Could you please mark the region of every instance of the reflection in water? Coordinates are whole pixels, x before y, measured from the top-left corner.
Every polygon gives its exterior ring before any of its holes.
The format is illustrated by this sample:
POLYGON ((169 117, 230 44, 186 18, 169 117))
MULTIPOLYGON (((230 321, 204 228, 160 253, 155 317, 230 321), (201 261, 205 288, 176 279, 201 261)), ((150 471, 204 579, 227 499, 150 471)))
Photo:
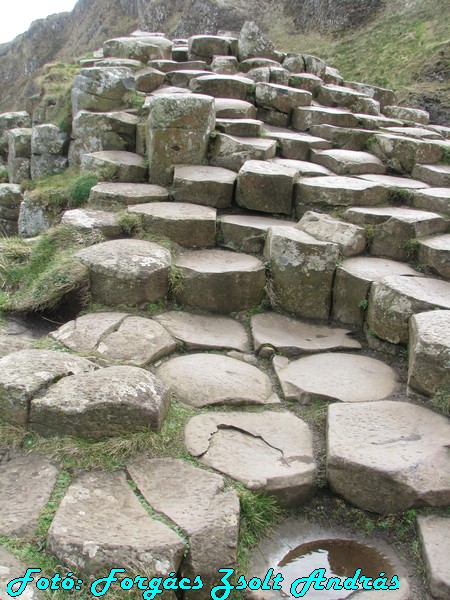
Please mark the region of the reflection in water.
MULTIPOLYGON (((361 569, 361 574, 367 577, 375 578, 379 576, 380 572, 384 572, 389 579, 394 574, 393 569, 389 562, 375 549, 353 540, 329 539, 305 543, 290 551, 278 564, 279 570, 284 578, 283 591, 291 597, 289 592, 291 583, 298 578, 307 576, 316 569, 326 569, 325 577, 337 577, 341 578, 352 577, 358 569, 361 569)), ((343 600, 355 592, 351 590, 315 590, 311 587, 305 597, 309 600, 343 600)), ((298 591, 302 589, 300 584, 298 591)))

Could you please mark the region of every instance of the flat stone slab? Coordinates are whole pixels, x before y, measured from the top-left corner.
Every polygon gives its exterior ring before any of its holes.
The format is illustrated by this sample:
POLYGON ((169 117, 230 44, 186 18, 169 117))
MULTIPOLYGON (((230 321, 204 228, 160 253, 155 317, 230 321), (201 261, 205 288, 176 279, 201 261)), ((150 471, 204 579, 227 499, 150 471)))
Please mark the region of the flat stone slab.
POLYGON ((219 208, 226 208, 230 207, 232 203, 237 175, 234 171, 217 167, 201 165, 193 166, 175 166, 173 186, 173 193, 174 197, 177 202, 186 202, 219 208))
MULTIPOLYGON (((191 465, 181 460, 167 458, 151 460, 141 455, 127 464, 127 471, 145 499, 154 510, 163 515, 178 526, 189 541, 189 550, 182 567, 182 574, 193 579, 196 575, 200 575, 206 588, 211 589, 211 584, 221 579, 217 571, 225 566, 233 568, 236 561, 240 509, 238 496, 235 490, 225 487, 225 481, 223 477, 191 465)), ((188 597, 211 598, 208 589, 192 591, 188 597)))
POLYGON ((159 203, 142 204, 127 207, 129 213, 139 215, 143 222, 144 230, 151 235, 157 235, 166 237, 181 246, 187 248, 201 248, 215 246, 216 222, 216 209, 191 203, 157 202, 159 203))
POLYGON ((360 125, 358 119, 354 114, 349 111, 334 108, 330 108, 318 106, 311 106, 309 107, 301 107, 293 109, 292 118, 292 127, 297 130, 304 131, 309 130, 313 125, 328 124, 340 127, 356 128, 360 125))
POLYGON ((249 210, 272 213, 290 214, 292 209, 292 200, 294 180, 294 172, 288 167, 284 167, 275 163, 261 160, 247 160, 239 172, 237 179, 235 200, 238 205, 249 210))
POLYGON ((255 119, 228 119, 222 118, 216 120, 216 130, 226 134, 242 137, 261 137, 263 130, 262 121, 255 119))
POLYGON ((450 576, 448 570, 448 557, 450 554, 450 518, 437 515, 419 515, 417 519, 419 537, 427 573, 427 577, 433 597, 445 599, 450 597, 450 576))
POLYGON ((394 172, 403 173, 411 173, 417 163, 422 164, 433 164, 438 163, 442 159, 443 149, 433 141, 381 133, 374 135, 370 144, 370 152, 382 160, 385 165, 394 172))
POLYGON ((253 80, 243 76, 237 75, 221 75, 212 73, 200 76, 191 80, 189 84, 189 88, 196 93, 209 95, 215 98, 228 98, 246 101, 254 85, 253 80))
POLYGON ((97 312, 84 315, 66 323, 48 335, 74 352, 89 352, 96 349, 99 341, 105 336, 117 330, 123 320, 132 315, 122 312, 97 312))
POLYGON ((276 313, 264 313, 251 316, 251 330, 255 352, 261 355, 271 354, 275 351, 280 352, 288 356, 294 356, 324 351, 346 349, 360 349, 362 345, 356 340, 351 338, 348 330, 322 325, 313 324, 276 313))
MULTIPOLYGON (((41 512, 49 500, 58 476, 58 469, 44 456, 37 454, 27 454, 19 452, 7 452, 0 454, 0 504, 2 508, 0 514, 0 536, 30 539, 36 531, 41 512)), ((0 577, 2 571, 0 559, 0 577)))
POLYGON ((410 322, 409 351, 408 385, 411 389, 425 395, 430 396, 440 392, 445 393, 445 390, 450 390, 450 310, 434 310, 411 316, 410 322))
POLYGON ((430 268, 438 274, 447 279, 450 279, 450 234, 443 235, 420 239, 419 241, 418 258, 420 264, 430 268))
POLYGON ((273 364, 287 401, 298 401, 303 404, 310 404, 314 399, 323 400, 340 401, 348 403, 370 402, 384 399, 394 393, 398 388, 398 382, 395 370, 378 360, 369 357, 351 354, 337 353, 325 353, 305 357, 292 361, 282 357, 274 357, 273 364))
POLYGON ((49 388, 45 393, 31 402, 30 419, 30 428, 42 436, 63 435, 93 440, 98 440, 143 430, 147 428, 159 432, 170 404, 169 392, 163 382, 146 370, 129 366, 114 366, 101 369, 97 371, 65 378, 49 388))
POLYGON ((363 179, 386 187, 393 188, 399 188, 411 190, 422 189, 428 188, 429 186, 423 182, 417 180, 404 177, 394 176, 389 175, 371 174, 362 174, 357 176, 359 179, 363 179))
POLYGON ((194 417, 187 423, 185 431, 185 442, 188 452, 199 459, 203 464, 239 481, 251 490, 265 492, 275 496, 281 504, 297 506, 304 501, 313 493, 316 468, 313 453, 311 431, 306 423, 289 412, 274 412, 266 411, 262 413, 249 413, 235 412, 202 414, 194 417))
POLYGON ((296 227, 294 222, 275 218, 250 215, 223 215, 220 220, 220 229, 222 236, 222 243, 226 246, 238 251, 258 254, 262 254, 268 229, 271 227, 284 226, 296 227))
POLYGON ((175 293, 178 304, 222 314, 244 310, 260 304, 264 295, 264 287, 266 282, 264 266, 260 260, 250 255, 215 249, 184 252, 176 260, 176 266, 181 270, 181 288, 175 293))
POLYGON ((169 250, 155 243, 140 240, 128 239, 122 239, 101 243, 84 249, 74 254, 89 268, 91 283, 91 292, 94 299, 107 305, 127 304, 135 305, 147 302, 155 302, 165 297, 168 290, 168 273, 171 262, 171 256, 169 250))
POLYGON ((117 223, 115 214, 107 211, 88 209, 83 208, 70 210, 65 212, 61 220, 61 225, 67 225, 85 231, 99 231, 105 238, 110 239, 120 237, 122 230, 119 224, 117 223))
POLYGON ((366 152, 337 149, 332 149, 313 153, 312 157, 312 161, 330 169, 338 175, 357 175, 363 173, 385 174, 386 169, 382 162, 373 155, 366 152))
POLYGON ((7 422, 11 422, 22 426, 27 424, 30 401, 40 392, 44 390, 54 382, 70 375, 72 376, 97 369, 96 365, 85 359, 62 352, 57 352, 46 350, 22 350, 8 355, 0 360, 0 417, 7 422))
POLYGON ((302 160, 290 159, 277 157, 272 159, 270 161, 283 166, 288 167, 294 170, 296 174, 300 177, 312 177, 329 175, 333 175, 332 171, 323 166, 314 164, 306 160, 302 160))
MULTIPOLYGON (((0 546, 0 593, 3 598, 7 598, 8 596, 6 590, 7 584, 12 580, 23 576, 28 568, 32 568, 32 566, 27 565, 11 553, 5 548, 0 546)), ((42 600, 43 598, 42 594, 38 592, 34 586, 28 586, 21 596, 22 600, 42 600)))
POLYGON ((134 565, 138 565, 141 573, 145 573, 147 577, 167 577, 171 571, 177 572, 181 562, 185 547, 183 540, 166 525, 150 516, 132 491, 123 472, 92 472, 80 476, 68 489, 56 513, 47 537, 47 550, 70 568, 83 575, 96 575, 122 565, 132 571, 134 565))
POLYGON ((420 209, 429 210, 450 216, 450 188, 430 188, 428 189, 422 189, 414 192, 413 203, 414 207, 420 209))
POLYGON ((217 118, 240 119, 256 119, 257 111, 256 107, 252 104, 244 100, 221 98, 215 98, 214 105, 215 103, 215 112, 217 118))
POLYGON ((450 283, 433 278, 398 276, 392 275, 372 284, 370 293, 367 317, 367 322, 377 336, 394 344, 408 343, 409 335, 408 321, 411 316, 418 313, 436 309, 450 309, 450 283))
POLYGON ((32 349, 33 345, 33 340, 23 337, 15 337, 6 333, 3 333, 0 329, 0 359, 14 352, 28 349, 32 349))
POLYGON ((124 206, 152 202, 166 201, 168 198, 168 190, 160 186, 152 184, 128 183, 118 183, 104 182, 98 184, 91 189, 89 203, 106 208, 116 205, 124 206))
POLYGON ((308 161, 312 150, 325 150, 331 148, 331 143, 322 138, 305 133, 292 132, 292 130, 274 127, 266 125, 264 134, 265 138, 276 139, 280 156, 287 159, 296 160, 308 161))
POLYGON ((257 106, 276 110, 283 113, 290 114, 293 109, 302 106, 311 106, 312 95, 309 91, 292 88, 286 85, 278 85, 269 83, 260 82, 256 84, 255 95, 255 101, 257 106))
POLYGON ((178 311, 172 311, 155 316, 155 319, 175 338, 182 341, 187 351, 199 350, 232 349, 244 352, 249 352, 249 342, 245 328, 238 322, 230 318, 213 315, 201 315, 178 311))
POLYGON ((331 404, 328 409, 327 476, 332 491, 342 496, 349 502, 363 509, 382 514, 390 514, 421 506, 447 506, 450 499, 450 458, 448 451, 450 428, 446 418, 421 406, 408 403, 391 401, 381 401, 372 403, 344 404, 331 404))
POLYGON ((357 255, 365 251, 367 244, 367 238, 365 228, 336 219, 326 214, 319 213, 312 211, 307 211, 297 225, 297 228, 304 232, 321 241, 334 243, 338 245, 341 255, 347 257, 357 255))
POLYGON ((212 147, 211 153, 210 164, 237 172, 240 170, 247 160, 267 160, 274 157, 276 153, 277 144, 275 140, 258 138, 247 138, 234 136, 223 134, 218 134, 212 147))
POLYGON ((126 183, 138 183, 144 181, 147 175, 147 167, 145 166, 143 157, 137 154, 123 151, 101 151, 83 155, 82 160, 82 169, 96 171, 100 171, 102 178, 108 181, 116 181, 126 183))
POLYGON ((222 404, 229 406, 251 404, 261 405, 279 403, 281 399, 274 393, 269 377, 261 370, 240 360, 220 355, 199 353, 170 359, 157 369, 157 375, 169 388, 171 393, 181 402, 197 408, 222 404))
POLYGON ((450 165, 421 165, 417 164, 413 169, 412 176, 425 182, 432 186, 441 187, 450 187, 450 165))

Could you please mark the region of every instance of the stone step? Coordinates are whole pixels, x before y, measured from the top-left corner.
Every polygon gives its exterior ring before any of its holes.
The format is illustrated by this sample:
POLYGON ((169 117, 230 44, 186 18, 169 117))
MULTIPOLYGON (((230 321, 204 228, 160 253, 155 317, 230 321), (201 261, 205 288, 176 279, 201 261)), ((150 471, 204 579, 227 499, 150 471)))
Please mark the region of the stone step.
MULTIPOLYGON (((7 593, 6 591, 8 583, 13 580, 23 577, 30 565, 17 558, 14 554, 1 545, 0 550, 0 591, 5 598, 7 593)), ((43 600, 43 594, 34 587, 28 586, 26 593, 27 600, 43 600)))
POLYGON ((450 458, 447 451, 449 426, 445 417, 418 405, 403 402, 386 401, 351 404, 331 404, 328 409, 327 460, 327 478, 332 491, 359 508, 381 514, 390 514, 404 511, 412 507, 427 506, 444 506, 450 502, 450 458))
POLYGON ((408 190, 416 190, 428 188, 429 186, 424 182, 405 177, 394 176, 390 175, 368 174, 363 174, 356 176, 360 179, 366 180, 394 190, 397 188, 408 190))
POLYGON ((207 71, 193 70, 174 70, 176 71, 171 71, 165 74, 165 83, 170 86, 173 86, 181 88, 189 88, 189 85, 192 79, 207 75, 211 75, 211 73, 207 71))
POLYGON ((368 306, 367 319, 369 326, 378 337, 393 344, 407 344, 409 336, 408 322, 412 315, 431 310, 439 309, 450 310, 450 283, 437 279, 425 277, 408 277, 400 275, 392 275, 373 283, 370 293, 368 306))
POLYGON ((98 232, 106 239, 111 239, 120 238, 122 234, 122 228, 117 222, 115 214, 111 212, 91 209, 73 209, 65 212, 61 220, 61 225, 66 225, 80 230, 86 232, 93 231, 98 232))
POLYGON ((256 119, 216 119, 216 130, 229 135, 241 137, 260 137, 263 132, 263 122, 256 119))
POLYGON ((382 133, 394 134, 403 136, 416 138, 423 139, 435 139, 440 140, 444 139, 442 135, 435 131, 430 130, 424 127, 388 127, 380 129, 382 133))
POLYGON ((215 73, 223 75, 236 75, 239 70, 239 64, 237 58, 233 56, 227 56, 215 55, 211 64, 211 70, 215 73))
POLYGON ((125 206, 151 202, 158 202, 168 200, 169 194, 167 189, 153 184, 123 183, 104 182, 96 185, 91 189, 89 200, 90 205, 97 208, 112 209, 125 206))
POLYGON ((256 56, 256 57, 245 59, 239 62, 239 70, 245 73, 257 68, 265 68, 263 67, 272 68, 270 67, 278 68, 282 65, 279 62, 274 60, 262 57, 256 56))
POLYGON ((450 279, 450 234, 446 234, 429 238, 423 238, 418 241, 418 251, 417 256, 420 264, 430 269, 446 279, 450 279))
POLYGON ((367 257, 355 257, 344 260, 337 268, 333 290, 333 300, 332 317, 333 321, 354 327, 362 328, 370 289, 373 282, 377 282, 390 275, 404 275, 419 277, 423 276, 409 265, 387 259, 367 257))
POLYGON ((223 215, 220 219, 219 224, 221 239, 221 244, 231 249, 241 252, 256 254, 262 254, 264 249, 265 241, 269 228, 281 225, 295 227, 295 222, 268 217, 249 215, 223 215))
POLYGON ((181 537, 159 520, 150 516, 134 494, 122 471, 115 472, 95 472, 82 474, 70 485, 55 515, 47 536, 47 550, 78 574, 87 576, 100 574, 122 565, 137 565, 147 577, 167 577, 170 572, 178 572, 186 546, 181 537))
POLYGON ((237 52, 237 40, 229 37, 209 35, 193 35, 188 40, 189 56, 190 60, 200 58, 204 60, 209 64, 211 63, 215 55, 229 55, 231 54, 236 56, 237 52))
POLYGON ((281 401, 274 391, 268 375, 255 366, 239 359, 221 355, 202 353, 198 353, 171 358, 156 369, 157 377, 165 383, 171 394, 184 404, 197 408, 219 405, 225 406, 277 404, 281 401))
POLYGON ((210 164, 237 172, 242 168, 246 161, 251 160, 267 160, 274 157, 276 153, 276 141, 268 139, 239 137, 223 134, 218 134, 213 143, 211 149, 210 164))
POLYGON ((312 126, 322 124, 327 124, 340 127, 356 128, 360 125, 358 119, 354 114, 349 111, 334 108, 330 108, 319 106, 313 106, 309 107, 300 107, 293 110, 292 117, 292 128, 297 130, 304 131, 310 130, 312 126))
POLYGON ((291 73, 289 80, 289 86, 291 87, 308 91, 314 96, 312 97, 317 97, 317 93, 322 85, 323 81, 321 78, 309 73, 291 73))
POLYGON ((412 176, 427 183, 432 186, 439 187, 450 187, 450 165, 422 165, 417 164, 412 171, 412 176))
POLYGON ((304 90, 300 90, 286 86, 260 82, 256 84, 255 93, 255 102, 257 106, 268 109, 278 111, 290 115, 293 109, 298 107, 311 106, 312 94, 304 90))
POLYGON ((126 58, 108 57, 103 59, 97 60, 93 62, 92 66, 106 68, 127 68, 134 72, 141 70, 144 66, 143 62, 139 60, 130 59, 126 58))
POLYGON ((345 81, 344 84, 347 88, 351 88, 357 91, 365 94, 372 98, 380 103, 381 108, 383 108, 387 105, 393 105, 395 102, 395 94, 392 90, 383 88, 369 84, 359 82, 349 81, 345 81))
POLYGON ((174 199, 178 202, 185 202, 207 206, 211 206, 218 209, 229 208, 232 204, 237 176, 235 172, 230 170, 218 167, 198 165, 192 166, 176 166, 174 171, 173 192, 174 199))
POLYGON ((326 150, 331 148, 331 143, 321 138, 304 133, 303 134, 294 132, 288 129, 283 129, 265 125, 264 128, 264 137, 276 140, 279 154, 283 158, 306 161, 310 159, 311 151, 321 149, 326 150))
POLYGON ((240 100, 223 98, 215 98, 214 102, 216 118, 237 119, 256 119, 257 111, 256 107, 252 104, 244 100, 240 100))
POLYGON ((404 125, 404 121, 397 119, 392 119, 385 116, 379 115, 371 115, 360 113, 355 113, 355 115, 358 120, 358 126, 363 129, 370 130, 376 130, 381 128, 394 127, 399 127, 404 125))
POLYGON ((409 351, 408 374, 408 393, 412 392, 431 397, 440 393, 445 394, 450 384, 450 371, 448 367, 448 361, 450 357, 450 310, 433 310, 414 315, 410 318, 408 353, 409 351))
POLYGON ((303 160, 289 159, 280 157, 276 157, 270 160, 270 162, 292 169, 295 173, 295 178, 297 179, 301 177, 312 177, 329 175, 333 175, 333 172, 322 166, 303 160))
POLYGON ((16 184, 0 184, 0 235, 8 237, 18 235, 18 222, 20 211, 20 206, 24 199, 20 185, 16 184))
POLYGON ((168 275, 171 264, 171 256, 169 250, 155 243, 140 240, 128 239, 122 239, 105 242, 88 247, 76 253, 75 257, 80 259, 89 269, 92 297, 98 302, 108 305, 116 305, 121 304, 136 306, 147 302, 152 303, 165 298, 168 291, 168 275))
POLYGON ((142 220, 144 231, 153 236, 163 236, 182 247, 187 248, 204 248, 214 246, 216 234, 216 209, 190 203, 170 202, 156 202, 158 203, 141 204, 128 207, 128 212, 139 216, 142 220))
POLYGON ((216 412, 194 416, 187 424, 185 431, 185 444, 189 453, 196 457, 205 465, 244 484, 248 489, 264 492, 274 496, 282 505, 297 506, 305 502, 313 493, 316 468, 313 452, 311 431, 306 423, 291 413, 265 411, 261 413, 229 412, 216 412))
POLYGON ((333 243, 338 246, 340 254, 345 257, 355 256, 362 253, 366 250, 367 242, 367 236, 364 228, 334 218, 328 215, 311 211, 307 211, 299 222, 296 227, 318 240, 333 243))
POLYGON ((337 352, 333 353, 327 352, 299 358, 291 361, 287 357, 276 356, 273 360, 273 365, 283 391, 284 396, 287 401, 296 401, 306 405, 316 400, 338 401, 346 403, 365 403, 384 399, 394 394, 400 388, 396 373, 392 368, 380 361, 366 356, 337 352))
POLYGON ((254 84, 253 80, 239 75, 232 76, 212 74, 192 78, 189 84, 189 89, 198 94, 205 94, 217 98, 229 98, 244 101, 249 97, 251 97, 254 84))
POLYGON ((386 134, 375 134, 369 142, 368 150, 383 161, 392 171, 400 173, 411 173, 417 164, 434 164, 439 162, 442 158, 443 150, 432 141, 422 140, 401 136, 386 134))
POLYGON ((383 114, 388 117, 396 119, 400 119, 404 121, 409 121, 418 124, 427 125, 429 121, 429 114, 427 111, 416 109, 393 105, 388 105, 383 107, 383 114))
POLYGON ((417 518, 418 531, 422 549, 422 553, 426 567, 427 577, 431 593, 433 597, 444 598, 450 595, 450 579, 448 574, 447 565, 444 557, 449 555, 450 551, 450 521, 448 517, 437 515, 419 515, 417 518))
POLYGON ((294 181, 295 173, 291 169, 272 162, 257 160, 247 160, 239 172, 237 178, 235 199, 237 205, 245 209, 267 213, 279 213, 287 215, 291 214, 294 181))
POLYGON ((172 56, 172 42, 164 37, 154 37, 147 36, 143 37, 124 37, 107 40, 103 45, 103 52, 105 57, 111 57, 128 58, 147 63, 152 60, 163 59, 171 60, 172 56))
POLYGON ((164 73, 166 73, 177 70, 177 71, 186 70, 201 70, 207 71, 210 69, 205 60, 190 60, 183 62, 179 62, 171 60, 154 60, 148 62, 148 67, 154 68, 164 73))
POLYGON ((100 173, 103 180, 126 183, 138 183, 146 180, 148 170, 145 164, 142 156, 130 152, 120 151, 101 151, 82 155, 81 164, 82 170, 93 171, 100 173))
POLYGON ((150 93, 154 91, 160 87, 164 83, 165 79, 165 75, 162 71, 149 67, 148 67, 135 73, 135 90, 146 93, 150 93))
POLYGON ((301 217, 304 212, 310 208, 341 206, 370 206, 381 205, 387 203, 389 195, 389 189, 374 182, 368 181, 358 178, 339 176, 328 176, 324 177, 311 177, 302 179, 294 184, 294 205, 298 216, 301 217))
POLYGON ((347 88, 343 86, 329 84, 321 86, 318 92, 318 101, 323 105, 333 107, 344 108, 350 110, 355 113, 360 113, 372 115, 380 115, 380 106, 377 101, 363 93, 357 91, 351 88, 347 88))
POLYGON ((311 157, 312 161, 330 169, 338 175, 355 175, 372 173, 375 174, 384 174, 386 169, 382 162, 371 154, 364 152, 339 149, 332 149, 321 151, 312 150, 311 157))
POLYGON ((310 128, 310 133, 315 136, 328 140, 333 148, 340 148, 344 150, 362 151, 365 150, 367 140, 375 134, 377 130, 356 129, 352 128, 340 127, 324 124, 314 125, 310 128))
POLYGON ((245 310, 252 307, 260 305, 264 297, 264 290, 266 282, 264 266, 261 261, 250 255, 221 250, 201 250, 197 251, 184 252, 176 259, 175 264, 180 272, 180 285, 175 294, 176 299, 179 304, 216 313, 227 313, 245 310))
POLYGON ((447 231, 448 223, 443 217, 435 213, 400 207, 358 207, 346 209, 343 218, 357 225, 363 226, 368 225, 372 226, 373 235, 369 245, 369 251, 371 255, 389 258, 401 261, 407 261, 411 256, 411 241, 417 238, 447 231))
POLYGON ((414 191, 412 202, 415 208, 429 210, 449 216, 450 216, 450 188, 430 188, 428 189, 422 189, 414 191))
POLYGON ((80 110, 84 110, 96 112, 105 112, 123 109, 128 104, 126 99, 130 90, 135 89, 135 82, 133 72, 128 68, 122 67, 118 68, 104 67, 82 68, 80 74, 75 77, 72 89, 72 114, 74 118, 80 110))

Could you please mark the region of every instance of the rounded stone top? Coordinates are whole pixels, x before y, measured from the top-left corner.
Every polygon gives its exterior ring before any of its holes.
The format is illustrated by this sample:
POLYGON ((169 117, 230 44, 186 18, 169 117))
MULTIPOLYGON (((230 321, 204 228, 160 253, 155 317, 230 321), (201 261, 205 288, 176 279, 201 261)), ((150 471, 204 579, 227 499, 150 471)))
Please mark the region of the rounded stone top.
POLYGON ((439 279, 422 277, 412 277, 397 275, 393 275, 384 278, 378 283, 408 297, 437 306, 450 309, 450 283, 439 279))
POLYGON ((171 255, 169 250, 155 243, 141 240, 125 239, 120 239, 97 244, 84 249, 76 253, 75 256, 88 266, 107 269, 120 269, 121 272, 127 272, 129 278, 134 272, 137 276, 142 269, 149 270, 170 266, 171 262, 171 255))
POLYGON ((224 273, 238 271, 254 271, 264 268, 262 262, 255 257, 245 254, 222 250, 202 250, 198 251, 187 252, 180 255, 176 260, 176 266, 183 267, 195 271, 206 273, 224 273))
POLYGON ((411 275, 421 277, 422 275, 406 264, 384 258, 366 257, 354 257, 343 261, 339 268, 367 281, 375 281, 389 275, 411 275))
POLYGON ((338 189, 365 190, 379 187, 379 184, 361 179, 351 177, 339 176, 326 176, 322 177, 311 177, 299 182, 300 187, 305 185, 313 187, 331 189, 335 188, 338 189))

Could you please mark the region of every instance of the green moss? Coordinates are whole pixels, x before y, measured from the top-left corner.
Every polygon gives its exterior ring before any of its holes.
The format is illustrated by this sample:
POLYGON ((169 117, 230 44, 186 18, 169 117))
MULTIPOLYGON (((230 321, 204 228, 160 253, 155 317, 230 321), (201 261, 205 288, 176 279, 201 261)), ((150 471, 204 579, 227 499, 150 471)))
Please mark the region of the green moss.
POLYGON ((409 189, 401 188, 394 187, 389 189, 388 203, 392 205, 407 206, 412 206, 414 199, 414 195, 409 189))
POLYGON ((450 416, 450 388, 446 386, 446 388, 438 391, 431 399, 431 404, 436 411, 448 417, 450 416))
POLYGON ((7 168, 2 166, 1 168, 0 166, 0 184, 3 183, 8 183, 9 181, 8 169, 7 168))

